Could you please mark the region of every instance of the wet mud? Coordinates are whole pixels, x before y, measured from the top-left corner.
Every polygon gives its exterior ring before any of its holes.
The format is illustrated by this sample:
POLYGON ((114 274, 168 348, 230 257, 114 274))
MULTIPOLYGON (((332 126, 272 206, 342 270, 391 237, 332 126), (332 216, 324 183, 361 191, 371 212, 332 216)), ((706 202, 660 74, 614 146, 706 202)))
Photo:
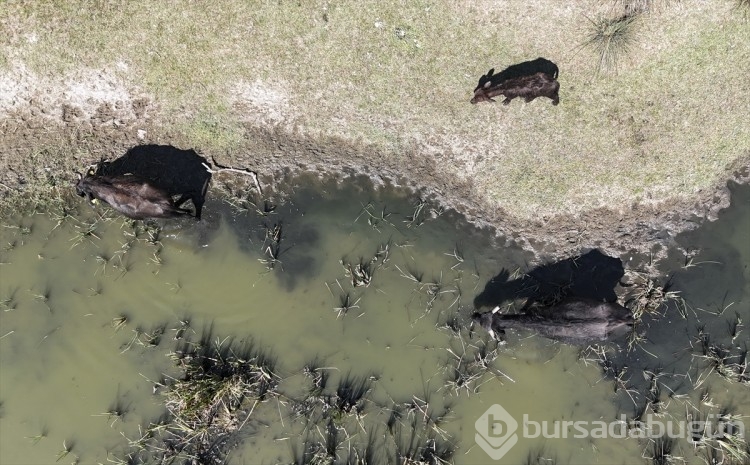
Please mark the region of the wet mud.
MULTIPOLYGON (((559 258, 573 255, 587 249, 597 248, 612 255, 630 252, 661 254, 679 232, 693 229, 707 219, 715 219, 718 211, 727 206, 729 199, 726 179, 746 184, 750 178, 750 154, 727 169, 725 177, 720 176, 714 189, 696 193, 692 199, 665 198, 651 205, 618 205, 574 215, 523 219, 486 202, 470 181, 461 181, 444 168, 445 160, 438 163, 427 154, 403 153, 396 157, 386 157, 375 147, 359 146, 348 141, 333 138, 313 139, 272 128, 260 128, 247 124, 241 146, 231 153, 214 152, 209 147, 199 151, 205 158, 218 165, 251 170, 257 173, 263 185, 282 191, 285 181, 300 173, 363 175, 380 184, 406 187, 422 196, 461 213, 477 226, 493 228, 497 234, 536 252, 540 258, 559 258)), ((120 157, 133 147, 146 144, 166 144, 190 150, 182 135, 162 130, 156 117, 157 107, 145 97, 133 100, 131 105, 104 103, 90 115, 68 104, 53 109, 31 101, 28 106, 12 110, 0 123, 3 137, 0 141, 0 194, 5 198, 31 196, 40 183, 62 185, 73 182, 73 173, 101 160, 120 157)))

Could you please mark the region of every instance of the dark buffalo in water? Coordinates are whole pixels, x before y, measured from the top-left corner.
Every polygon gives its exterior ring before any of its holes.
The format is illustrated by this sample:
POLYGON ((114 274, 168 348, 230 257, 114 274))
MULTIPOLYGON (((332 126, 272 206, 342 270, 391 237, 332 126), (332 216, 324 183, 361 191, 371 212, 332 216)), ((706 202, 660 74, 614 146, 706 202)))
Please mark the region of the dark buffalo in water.
POLYGON ((494 74, 494 68, 490 69, 487 74, 480 77, 478 84, 474 90, 476 92, 479 88, 487 87, 487 82, 491 88, 500 85, 501 83, 510 79, 514 79, 533 75, 537 73, 545 73, 550 79, 555 80, 558 78, 559 70, 556 63, 541 57, 534 60, 524 62, 512 65, 497 74, 494 74))
POLYGON ((582 298, 569 298, 560 303, 549 307, 533 307, 519 314, 500 314, 498 306, 493 311, 482 313, 473 313, 472 318, 473 322, 488 331, 493 338, 498 339, 507 328, 533 330, 545 337, 572 344, 586 344, 605 340, 611 336, 627 332, 634 323, 632 312, 621 305, 582 298))
POLYGON ((167 192, 152 185, 144 180, 132 175, 116 176, 101 176, 89 174, 85 177, 78 173, 79 179, 75 186, 77 194, 90 200, 97 199, 103 201, 122 214, 133 219, 164 218, 171 218, 183 215, 191 212, 176 206, 172 198, 167 192))
POLYGON ((195 207, 195 218, 200 219, 211 174, 207 169, 208 161, 193 150, 182 150, 168 145, 143 145, 131 148, 125 155, 111 162, 102 161, 97 168, 96 175, 103 176, 119 176, 131 174, 147 182, 152 186, 164 191, 170 196, 180 196, 174 205, 178 207, 190 199, 195 207))
POLYGON ((472 104, 486 101, 495 102, 492 98, 502 94, 505 98, 502 104, 507 105, 516 97, 523 97, 526 102, 530 102, 539 97, 543 96, 552 99, 552 104, 556 106, 559 102, 559 82, 544 73, 537 73, 530 76, 515 78, 504 81, 498 85, 494 86, 489 82, 475 91, 474 96, 471 100, 472 104))

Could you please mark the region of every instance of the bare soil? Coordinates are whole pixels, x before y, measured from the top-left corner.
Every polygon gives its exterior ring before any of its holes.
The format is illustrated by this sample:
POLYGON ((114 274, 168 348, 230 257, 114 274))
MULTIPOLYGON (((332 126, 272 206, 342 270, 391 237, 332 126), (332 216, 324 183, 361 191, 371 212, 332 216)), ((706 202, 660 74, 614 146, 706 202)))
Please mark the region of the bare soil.
MULTIPOLYGON (((258 173, 264 186, 280 185, 296 173, 303 171, 342 176, 365 173, 377 183, 398 185, 412 189, 422 197, 459 211, 478 226, 495 228, 498 234, 535 251, 540 258, 550 259, 573 255, 592 248, 598 248, 609 254, 642 253, 659 255, 680 231, 694 228, 705 220, 712 220, 730 201, 725 180, 710 190, 699 191, 690 199, 666 199, 653 205, 624 205, 587 211, 573 215, 544 216, 531 220, 512 216, 495 205, 489 205, 470 180, 462 180, 453 175, 450 159, 436 160, 433 156, 416 151, 395 156, 385 156, 376 147, 360 145, 337 138, 311 138, 289 133, 272 125, 260 125, 256 121, 245 123, 241 149, 233 152, 198 150, 219 165, 250 169, 258 173)), ((9 210, 24 203, 16 200, 23 199, 44 203, 37 193, 70 195, 75 173, 103 158, 116 158, 135 145, 150 143, 168 144, 187 149, 183 135, 164 130, 156 117, 159 108, 146 97, 101 102, 96 106, 85 100, 79 105, 68 102, 63 104, 38 96, 8 109, 0 122, 0 194, 5 215, 12 214, 9 210)), ((738 162, 727 176, 734 182, 747 183, 750 179, 750 154, 738 162)))

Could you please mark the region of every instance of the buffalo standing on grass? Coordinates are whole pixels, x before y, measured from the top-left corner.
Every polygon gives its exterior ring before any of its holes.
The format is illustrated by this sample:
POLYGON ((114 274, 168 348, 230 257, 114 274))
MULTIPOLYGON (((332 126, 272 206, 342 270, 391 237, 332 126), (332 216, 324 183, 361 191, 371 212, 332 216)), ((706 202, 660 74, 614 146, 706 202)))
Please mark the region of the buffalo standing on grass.
POLYGON ((530 102, 539 97, 547 97, 551 99, 553 105, 559 104, 559 82, 549 76, 548 74, 539 72, 533 75, 510 79, 502 82, 498 85, 493 86, 491 81, 487 81, 484 85, 475 90, 471 103, 474 104, 485 101, 494 102, 493 97, 501 95, 505 97, 503 104, 508 105, 514 98, 523 97, 526 102, 530 102))

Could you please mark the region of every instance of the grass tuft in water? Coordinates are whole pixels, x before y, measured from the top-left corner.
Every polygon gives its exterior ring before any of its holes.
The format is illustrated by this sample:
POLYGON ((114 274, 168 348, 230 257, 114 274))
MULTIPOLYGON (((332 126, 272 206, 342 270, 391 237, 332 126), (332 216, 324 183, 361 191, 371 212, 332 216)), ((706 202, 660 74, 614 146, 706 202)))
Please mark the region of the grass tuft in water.
POLYGON ((715 372, 727 381, 740 383, 746 385, 750 385, 750 371, 748 367, 747 352, 747 345, 743 348, 734 345, 729 347, 713 342, 710 335, 703 326, 699 326, 696 341, 700 354, 696 356, 706 361, 708 369, 695 383, 695 388, 699 387, 707 378, 710 373, 715 372), (739 348, 740 350, 736 352, 734 350, 739 348))
POLYGON ((628 269, 627 273, 636 291, 628 299, 628 306, 633 313, 634 318, 637 322, 642 318, 644 314, 652 314, 657 313, 664 309, 670 302, 674 302, 677 306, 680 314, 685 319, 687 315, 687 305, 683 298, 679 295, 679 291, 670 291, 671 283, 669 279, 665 285, 659 285, 656 280, 646 274, 628 269))
MULTIPOLYGON (((56 460, 56 462, 58 462, 63 459, 67 457, 72 451, 74 447, 75 443, 72 441, 63 440, 63 446, 62 450, 58 453, 56 460)), ((76 464, 77 460, 73 462, 76 464)))
POLYGON ((675 444, 674 439, 664 436, 652 440, 651 447, 651 455, 648 457, 644 457, 651 461, 652 464, 657 465, 669 465, 684 462, 684 460, 678 457, 673 456, 672 454, 675 444))
POLYGON ((397 422, 392 433, 392 438, 394 446, 390 463, 410 465, 439 465, 451 463, 456 447, 451 441, 441 438, 435 431, 428 422, 424 421, 417 415, 409 417, 409 423, 397 422))
POLYGON ((316 358, 304 365, 303 374, 311 381, 312 385, 308 393, 309 397, 317 397, 322 395, 327 386, 330 375, 329 371, 330 370, 322 366, 322 360, 316 358))
POLYGON ((213 463, 223 459, 225 441, 248 421, 257 405, 275 395, 279 379, 275 372, 276 359, 266 351, 250 343, 236 344, 228 338, 214 340, 208 329, 197 343, 184 338, 180 339, 179 347, 168 355, 183 371, 183 376, 165 383, 165 388, 161 392, 166 399, 167 418, 149 426, 141 439, 131 442, 147 460, 166 463, 176 460, 198 463, 213 463))
POLYGON ((36 445, 37 444, 43 439, 47 437, 49 433, 49 430, 47 426, 43 427, 39 434, 34 436, 27 437, 25 438, 31 441, 32 445, 36 445))
POLYGON ((544 447, 539 447, 528 451, 526 459, 523 465, 555 465, 558 461, 555 459, 551 459, 546 457, 547 453, 544 447))
POLYGON ((276 265, 282 264, 280 259, 282 251, 281 248, 281 243, 283 236, 283 225, 280 221, 272 226, 266 226, 265 235, 262 252, 266 257, 260 260, 266 267, 269 271, 274 269, 276 265))
POLYGON ((750 462, 750 451, 749 446, 744 437, 744 429, 742 426, 743 419, 741 415, 730 414, 726 409, 719 415, 718 422, 718 433, 708 442, 709 446, 719 451, 727 463, 744 464, 750 462))
POLYGON ((350 413, 354 410, 357 414, 361 414, 365 409, 364 399, 365 395, 369 392, 372 386, 371 380, 366 377, 357 377, 347 373, 339 382, 336 392, 334 403, 335 408, 342 413, 350 413))

